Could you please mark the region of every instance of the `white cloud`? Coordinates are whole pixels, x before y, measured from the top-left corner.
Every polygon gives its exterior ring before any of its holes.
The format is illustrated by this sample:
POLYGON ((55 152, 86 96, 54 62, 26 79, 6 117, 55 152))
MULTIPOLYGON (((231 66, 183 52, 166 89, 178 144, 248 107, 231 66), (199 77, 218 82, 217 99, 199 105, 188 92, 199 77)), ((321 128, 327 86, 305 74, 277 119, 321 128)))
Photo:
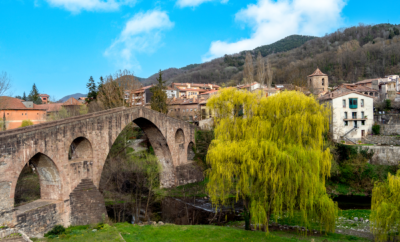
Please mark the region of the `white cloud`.
MULTIPOLYGON (((176 4, 180 7, 182 8, 185 7, 195 7, 203 3, 208 2, 215 1, 217 0, 178 0, 176 4)), ((222 3, 226 3, 229 1, 227 0, 218 0, 222 3)))
POLYGON ((104 55, 114 60, 119 68, 126 69, 133 69, 140 70, 140 65, 135 57, 134 53, 152 53, 159 47, 163 35, 162 31, 173 27, 174 23, 170 21, 169 17, 165 11, 152 10, 145 13, 141 13, 137 14, 128 21, 120 35, 104 53, 104 55))
POLYGON ((132 5, 136 3, 136 0, 44 0, 47 1, 51 6, 55 7, 59 7, 64 8, 67 10, 75 13, 79 12, 83 10, 90 11, 113 11, 118 10, 120 6, 125 5, 132 5))
POLYGON ((228 54, 238 53, 240 51, 253 49, 259 46, 269 44, 277 41, 285 37, 293 34, 314 35, 318 36, 325 33, 333 28, 338 27, 342 20, 341 12, 345 4, 345 0, 279 0, 275 1, 271 0, 259 0, 257 4, 249 4, 246 9, 243 9, 236 14, 236 21, 243 22, 252 28, 253 32, 250 38, 240 40, 236 42, 216 41, 212 42, 208 53, 203 56, 203 61, 207 61, 228 54))

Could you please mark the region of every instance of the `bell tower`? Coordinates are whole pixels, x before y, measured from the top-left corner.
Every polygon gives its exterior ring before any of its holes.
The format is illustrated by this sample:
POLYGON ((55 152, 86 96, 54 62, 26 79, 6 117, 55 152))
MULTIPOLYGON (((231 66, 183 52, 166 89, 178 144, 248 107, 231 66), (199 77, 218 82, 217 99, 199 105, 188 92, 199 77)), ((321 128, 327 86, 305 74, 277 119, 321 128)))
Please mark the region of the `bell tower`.
POLYGON ((320 71, 318 67, 312 74, 307 77, 307 86, 310 91, 315 95, 317 95, 323 92, 327 92, 329 84, 328 75, 325 74, 320 71))

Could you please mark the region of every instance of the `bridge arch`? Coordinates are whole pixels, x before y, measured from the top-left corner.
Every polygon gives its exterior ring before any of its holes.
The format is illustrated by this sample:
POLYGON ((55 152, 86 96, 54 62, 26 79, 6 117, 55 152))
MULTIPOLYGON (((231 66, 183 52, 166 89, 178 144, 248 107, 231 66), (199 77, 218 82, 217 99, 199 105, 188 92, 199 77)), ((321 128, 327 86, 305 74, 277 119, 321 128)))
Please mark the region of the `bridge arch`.
MULTIPOLYGON (((20 179, 23 171, 24 167, 29 166, 33 166, 35 171, 38 174, 40 187, 40 199, 47 200, 59 200, 63 198, 61 198, 62 192, 62 184, 59 170, 57 166, 53 160, 45 154, 38 152, 30 158, 28 162, 24 164, 21 170, 20 168, 20 173, 17 179, 20 179)), ((17 181, 14 189, 14 198, 19 194, 15 194, 18 188, 18 181, 17 181)))
POLYGON ((93 151, 92 146, 90 141, 85 137, 80 136, 76 138, 71 142, 68 153, 68 159, 71 160, 83 160, 92 159, 93 157, 93 151))
POLYGON ((133 122, 141 128, 148 138, 150 143, 153 148, 155 154, 159 160, 162 166, 162 172, 160 176, 160 187, 172 187, 175 183, 175 174, 173 161, 170 149, 168 145, 167 140, 159 128, 151 121, 145 118, 141 117, 133 120, 133 122))

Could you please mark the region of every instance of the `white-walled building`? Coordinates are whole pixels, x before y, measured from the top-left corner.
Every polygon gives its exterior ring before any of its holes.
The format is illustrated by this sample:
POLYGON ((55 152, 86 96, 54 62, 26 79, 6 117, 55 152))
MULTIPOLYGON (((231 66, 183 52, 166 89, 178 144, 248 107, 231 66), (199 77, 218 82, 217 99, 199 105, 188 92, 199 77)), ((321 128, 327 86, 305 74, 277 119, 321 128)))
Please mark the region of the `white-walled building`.
POLYGON ((355 142, 368 134, 372 133, 372 127, 374 123, 373 112, 373 97, 357 92, 353 91, 352 92, 342 93, 329 93, 319 98, 320 102, 329 104, 332 109, 332 114, 330 128, 334 140, 339 141, 344 140, 348 141, 349 140, 355 142))
POLYGON ((179 96, 179 90, 173 89, 175 88, 167 87, 166 91, 165 91, 167 95, 167 98, 178 98, 179 96))

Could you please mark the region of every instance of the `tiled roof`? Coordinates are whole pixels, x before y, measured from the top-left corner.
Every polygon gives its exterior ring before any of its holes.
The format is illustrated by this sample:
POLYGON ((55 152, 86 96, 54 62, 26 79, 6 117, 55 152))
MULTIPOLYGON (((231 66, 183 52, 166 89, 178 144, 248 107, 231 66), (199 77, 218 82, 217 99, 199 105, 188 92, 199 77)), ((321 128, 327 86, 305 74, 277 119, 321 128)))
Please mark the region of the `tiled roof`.
POLYGON ((34 104, 33 108, 28 108, 24 105, 20 99, 4 96, 0 96, 0 109, 5 110, 40 110, 43 108, 38 107, 39 105, 34 104))
POLYGON ((314 71, 315 72, 310 75, 307 77, 318 76, 327 76, 327 75, 321 72, 319 68, 318 68, 314 71))
POLYGON ((39 94, 40 97, 49 97, 49 95, 45 94, 39 94))
POLYGON ((213 84, 207 83, 209 84, 202 83, 204 84, 198 83, 172 83, 172 85, 187 85, 185 86, 189 85, 199 87, 207 87, 211 85, 213 87, 221 87, 215 84, 213 84))
POLYGON ((318 100, 330 100, 344 96, 350 94, 354 93, 355 94, 361 95, 366 97, 373 98, 373 97, 364 94, 359 92, 354 91, 351 91, 347 92, 339 93, 335 92, 331 92, 318 98, 318 100))
POLYGON ((207 94, 218 92, 220 90, 212 90, 202 93, 202 95, 207 94))
POLYGON ((59 111, 62 107, 63 103, 51 103, 49 104, 34 105, 37 106, 41 109, 45 109, 48 112, 55 112, 59 111))
POLYGON ((177 88, 181 91, 193 91, 202 92, 206 92, 206 90, 202 89, 197 89, 187 88, 183 88, 179 87, 177 88))
POLYGON ((77 100, 74 98, 72 97, 70 98, 66 101, 63 103, 62 102, 62 106, 71 106, 78 105, 82 105, 82 103, 81 103, 77 100))
MULTIPOLYGON (((379 91, 365 86, 363 86, 352 84, 342 84, 343 87, 347 89, 356 91, 361 92, 377 92, 379 91)), ((340 86, 339 87, 340 89, 340 86)))
POLYGON ((383 79, 385 78, 377 78, 373 79, 368 79, 357 82, 357 84, 369 83, 375 80, 383 79))

